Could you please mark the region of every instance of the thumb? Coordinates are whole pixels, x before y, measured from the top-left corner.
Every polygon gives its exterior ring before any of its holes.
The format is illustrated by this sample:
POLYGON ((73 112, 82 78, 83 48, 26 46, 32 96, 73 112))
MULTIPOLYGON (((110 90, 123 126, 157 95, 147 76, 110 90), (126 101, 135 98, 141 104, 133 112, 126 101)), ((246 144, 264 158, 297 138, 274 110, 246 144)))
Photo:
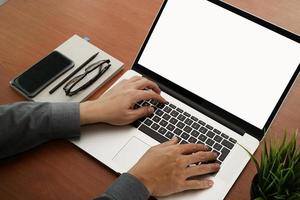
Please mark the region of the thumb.
POLYGON ((154 108, 150 106, 144 106, 146 107, 141 107, 137 109, 133 110, 133 112, 137 119, 142 118, 151 114, 154 112, 154 108))
POLYGON ((178 143, 178 138, 174 136, 172 139, 161 144, 162 145, 166 146, 170 145, 174 145, 178 143))

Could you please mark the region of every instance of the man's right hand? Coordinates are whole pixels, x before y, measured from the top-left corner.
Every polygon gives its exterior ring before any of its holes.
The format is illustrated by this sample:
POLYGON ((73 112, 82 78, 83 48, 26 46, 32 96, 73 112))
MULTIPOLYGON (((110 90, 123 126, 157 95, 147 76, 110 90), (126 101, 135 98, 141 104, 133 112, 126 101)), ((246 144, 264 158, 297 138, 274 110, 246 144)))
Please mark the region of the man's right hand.
POLYGON ((215 163, 194 165, 194 163, 212 161, 216 159, 217 155, 214 153, 209 151, 205 145, 197 144, 177 144, 177 140, 176 138, 164 143, 150 148, 133 168, 128 172, 138 178, 147 188, 151 195, 158 197, 165 196, 187 190, 204 189, 211 187, 213 185, 213 181, 205 179, 187 179, 190 177, 216 172, 220 169, 220 165, 215 163))

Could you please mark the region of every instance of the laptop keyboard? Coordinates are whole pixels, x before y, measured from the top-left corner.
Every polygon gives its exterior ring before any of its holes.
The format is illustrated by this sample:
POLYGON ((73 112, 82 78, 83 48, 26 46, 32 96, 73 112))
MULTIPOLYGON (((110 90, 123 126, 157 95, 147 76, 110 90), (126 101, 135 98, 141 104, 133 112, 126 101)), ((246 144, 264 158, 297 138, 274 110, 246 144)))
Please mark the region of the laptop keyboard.
POLYGON ((154 100, 148 100, 146 101, 140 101, 135 105, 135 109, 144 106, 150 106, 154 107, 155 111, 152 115, 135 121, 132 125, 137 128, 144 133, 161 143, 165 142, 171 139, 175 136, 178 138, 179 143, 183 144, 192 143, 204 144, 208 146, 209 150, 218 153, 217 163, 221 164, 225 159, 231 150, 237 142, 234 138, 228 136, 212 126, 192 115, 180 108, 168 102, 164 104, 158 102, 154 100))

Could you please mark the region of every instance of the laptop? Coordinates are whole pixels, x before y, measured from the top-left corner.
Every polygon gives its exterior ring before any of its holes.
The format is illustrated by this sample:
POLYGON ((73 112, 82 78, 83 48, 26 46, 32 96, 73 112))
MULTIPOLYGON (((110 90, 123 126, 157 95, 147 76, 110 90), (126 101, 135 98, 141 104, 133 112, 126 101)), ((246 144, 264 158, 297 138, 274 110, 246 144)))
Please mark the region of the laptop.
POLYGON ((222 164, 219 172, 208 177, 214 181, 214 186, 208 190, 184 192, 160 199, 184 200, 203 199, 223 199, 226 195, 248 162, 249 156, 242 147, 247 148, 252 154, 256 150, 297 77, 299 72, 300 49, 299 36, 269 23, 220 1, 210 0, 177 0, 175 1, 164 1, 158 14, 140 51, 131 70, 127 71, 119 80, 130 78, 137 75, 146 77, 158 83, 162 91, 161 95, 167 100, 168 104, 161 104, 152 100, 137 102, 136 107, 151 105, 157 109, 153 115, 138 120, 131 125, 120 127, 101 124, 83 127, 81 139, 71 141, 79 147, 115 171, 120 173, 127 172, 149 148, 177 136, 181 143, 199 143, 206 144, 212 150, 219 154, 216 162, 222 164))

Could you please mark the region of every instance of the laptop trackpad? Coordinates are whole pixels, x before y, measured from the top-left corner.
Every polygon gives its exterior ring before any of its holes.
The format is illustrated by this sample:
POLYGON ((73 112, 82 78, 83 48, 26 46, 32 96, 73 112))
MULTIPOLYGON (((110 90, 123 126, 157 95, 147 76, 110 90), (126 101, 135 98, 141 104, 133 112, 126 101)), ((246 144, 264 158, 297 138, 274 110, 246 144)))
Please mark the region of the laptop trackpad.
POLYGON ((132 137, 121 149, 118 153, 114 156, 113 161, 117 165, 120 170, 121 168, 123 172, 127 172, 142 156, 150 147, 150 146, 142 141, 136 137, 132 137))

